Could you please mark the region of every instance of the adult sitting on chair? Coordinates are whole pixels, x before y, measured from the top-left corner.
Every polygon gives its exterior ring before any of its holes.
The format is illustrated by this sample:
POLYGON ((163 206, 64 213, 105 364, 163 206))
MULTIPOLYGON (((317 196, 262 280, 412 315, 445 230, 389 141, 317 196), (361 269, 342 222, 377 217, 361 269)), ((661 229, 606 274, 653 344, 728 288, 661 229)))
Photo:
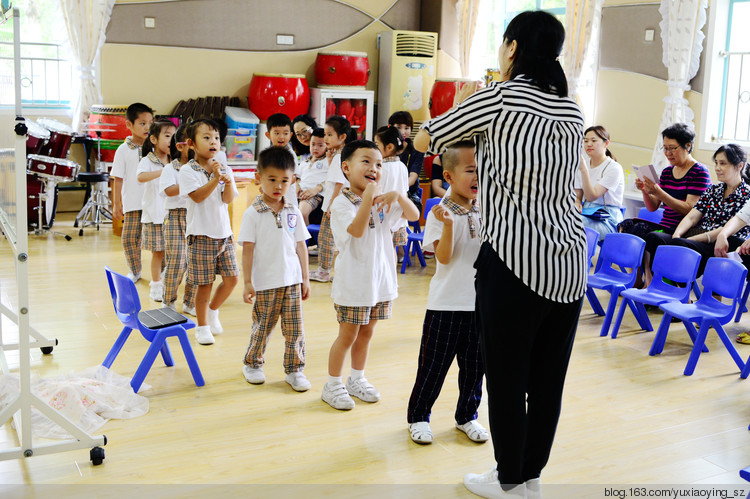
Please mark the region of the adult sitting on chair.
MULTIPOLYGON (((715 246, 718 242, 718 238, 723 231, 725 224, 737 218, 738 213, 750 198, 750 185, 746 183, 748 171, 746 171, 745 154, 739 145, 729 144, 720 147, 713 156, 718 183, 711 185, 701 196, 691 211, 684 217, 672 235, 665 232, 652 232, 646 236, 647 249, 652 248, 654 252, 659 245, 668 244, 683 246, 693 249, 702 255, 698 276, 702 275, 707 259, 715 255, 715 246)), ((750 227, 745 227, 745 221, 741 225, 730 234, 724 237, 722 247, 725 251, 733 251, 741 245, 750 233, 750 227)), ((646 269, 647 283, 650 282, 650 269, 646 269)), ((750 221, 750 206, 747 217, 750 221)))

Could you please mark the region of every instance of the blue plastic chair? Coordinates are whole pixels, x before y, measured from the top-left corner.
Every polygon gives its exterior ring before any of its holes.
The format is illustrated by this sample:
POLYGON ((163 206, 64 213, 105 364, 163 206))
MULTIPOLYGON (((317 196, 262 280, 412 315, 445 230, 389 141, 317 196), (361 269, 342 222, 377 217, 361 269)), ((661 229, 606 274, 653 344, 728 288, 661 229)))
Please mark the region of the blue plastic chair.
MULTIPOLYGON (((412 228, 412 232, 417 233, 421 232, 421 227, 419 221, 420 220, 416 220, 412 222, 408 222, 408 223, 412 228)), ((423 188, 419 187, 416 192, 417 195, 419 199, 422 199, 423 192, 423 188)), ((426 219, 426 215, 424 218, 426 219)))
POLYGON ((663 216, 664 208, 659 208, 653 212, 649 211, 646 207, 642 207, 639 211, 637 218, 644 220, 650 221, 654 223, 660 223, 663 216))
MULTIPOLYGON (((616 303, 621 292, 632 287, 635 282, 642 259, 646 241, 634 235, 622 233, 612 233, 606 235, 600 251, 596 271, 588 276, 587 289, 587 295, 589 299, 593 296, 598 306, 598 300, 593 293, 593 289, 601 289, 611 293, 606 315, 598 312, 597 315, 604 315, 605 319, 602 325, 600 336, 607 336, 614 314, 616 303), (616 264, 620 269, 613 268, 616 264), (630 272, 625 271, 629 268, 630 272)), ((592 304, 592 308, 597 311, 597 307, 592 304)), ((598 310, 602 311, 600 304, 598 310)))
MULTIPOLYGON (((657 248, 652 265, 654 276, 648 288, 644 289, 628 289, 621 292, 622 300, 617 318, 613 327, 611 338, 616 338, 625 312, 626 306, 630 307, 642 330, 654 331, 645 309, 644 304, 657 306, 672 301, 687 303, 689 299, 692 285, 696 277, 701 258, 699 253, 689 248, 669 245, 662 245, 657 248), (684 288, 665 282, 665 279, 677 283, 684 284, 684 288)), ((667 327, 670 323, 661 323, 667 327)))
POLYGON ((665 343, 671 318, 676 317, 682 320, 694 344, 684 372, 685 375, 693 375, 701 351, 706 351, 705 342, 709 328, 713 327, 729 352, 741 372, 745 371, 746 365, 722 326, 731 321, 739 304, 745 279, 747 275, 747 269, 741 264, 731 259, 713 257, 708 259, 703 277, 703 292, 701 297, 696 303, 688 304, 673 302, 660 305, 665 314, 652 346, 651 355, 662 353, 665 343), (714 298, 714 294, 733 299, 731 304, 725 304, 714 298), (699 323, 697 332, 693 323, 699 323))
MULTIPOLYGON (((422 267, 426 267, 426 262, 423 255, 422 248, 424 233, 420 230, 416 232, 411 231, 407 228, 408 234, 407 239, 407 243, 404 247, 404 258, 401 266, 400 273, 405 273, 406 267, 411 265, 411 256, 417 256, 418 259, 422 267)), ((430 214, 430 212, 434 206, 440 202, 442 198, 438 197, 427 199, 424 206, 425 220, 430 214)), ((417 225, 419 225, 417 220, 417 225)))
MULTIPOLYGON (((599 233, 595 230, 587 227, 585 227, 587 242, 587 255, 588 269, 591 270, 592 263, 598 244, 599 233)), ((605 315, 605 313, 599 302, 593 289, 587 286, 586 295, 589 302, 595 314, 601 316, 605 315)))
MULTIPOLYGON (((195 327, 195 323, 183 316, 179 319, 185 322, 167 321, 156 327, 151 328, 144 326, 143 321, 149 322, 149 315, 162 315, 163 309, 158 309, 150 311, 141 311, 140 299, 134 283, 128 278, 105 267, 111 295, 116 314, 124 327, 102 364, 109 369, 127 340, 132 330, 138 330, 146 340, 150 342, 149 348, 131 380, 131 386, 136 394, 153 364, 157 355, 161 353, 166 366, 175 366, 166 338, 173 336, 178 337, 184 354, 195 382, 197 386, 203 386, 205 382, 188 339, 186 330, 195 327)), ((175 311, 174 316, 180 316, 175 311)))

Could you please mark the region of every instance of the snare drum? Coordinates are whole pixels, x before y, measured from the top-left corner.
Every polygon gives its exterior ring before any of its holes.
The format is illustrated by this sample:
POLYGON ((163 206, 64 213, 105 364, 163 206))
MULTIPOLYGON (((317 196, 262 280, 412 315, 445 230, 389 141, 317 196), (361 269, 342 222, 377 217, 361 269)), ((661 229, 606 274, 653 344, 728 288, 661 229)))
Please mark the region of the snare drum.
POLYGON ((66 158, 71 144, 75 134, 71 127, 59 121, 48 118, 39 118, 37 123, 50 131, 50 138, 46 145, 42 148, 41 153, 43 155, 62 159, 66 158))
POLYGON ((50 138, 50 132, 45 128, 33 121, 29 120, 26 123, 27 129, 26 150, 26 154, 40 154, 44 146, 50 138))
POLYGON ((318 87, 327 88, 365 88, 369 78, 370 71, 367 53, 363 52, 334 51, 330 52, 318 52, 315 64, 315 76, 318 87))
POLYGON ((41 199, 41 195, 44 191, 45 187, 45 183, 38 178, 32 175, 27 175, 27 225, 29 229, 38 228, 39 222, 38 214, 41 210, 43 228, 50 228, 53 224, 55 216, 58 193, 58 189, 55 184, 54 190, 47 199, 46 201, 41 199))
POLYGON ((28 162, 27 173, 33 175, 54 179, 60 182, 71 181, 75 180, 80 169, 80 165, 68 160, 40 155, 27 155, 28 162))

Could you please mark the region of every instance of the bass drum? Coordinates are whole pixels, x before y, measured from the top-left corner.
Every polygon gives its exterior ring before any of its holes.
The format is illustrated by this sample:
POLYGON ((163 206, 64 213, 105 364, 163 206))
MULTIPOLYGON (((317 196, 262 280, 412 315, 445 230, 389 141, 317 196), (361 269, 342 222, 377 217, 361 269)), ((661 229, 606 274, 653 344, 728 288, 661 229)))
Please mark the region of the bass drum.
MULTIPOLYGON (((44 183, 34 176, 27 175, 27 224, 29 229, 37 228, 39 221, 38 216, 38 212, 40 205, 40 195, 43 191, 44 187, 44 183)), ((55 189, 53 194, 48 202, 41 202, 42 216, 42 224, 43 228, 49 228, 53 225, 55 216, 58 194, 58 189, 55 184, 55 189)))

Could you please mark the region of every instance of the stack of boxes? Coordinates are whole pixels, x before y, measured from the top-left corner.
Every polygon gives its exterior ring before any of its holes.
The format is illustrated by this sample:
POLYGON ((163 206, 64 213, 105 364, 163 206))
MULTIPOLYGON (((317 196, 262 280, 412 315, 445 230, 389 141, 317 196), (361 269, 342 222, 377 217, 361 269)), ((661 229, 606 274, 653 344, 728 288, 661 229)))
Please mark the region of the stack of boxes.
POLYGON ((231 162, 244 162, 255 161, 256 151, 257 130, 259 125, 259 120, 257 116, 249 110, 245 108, 235 107, 226 107, 225 112, 228 131, 225 141, 227 159, 231 162))

